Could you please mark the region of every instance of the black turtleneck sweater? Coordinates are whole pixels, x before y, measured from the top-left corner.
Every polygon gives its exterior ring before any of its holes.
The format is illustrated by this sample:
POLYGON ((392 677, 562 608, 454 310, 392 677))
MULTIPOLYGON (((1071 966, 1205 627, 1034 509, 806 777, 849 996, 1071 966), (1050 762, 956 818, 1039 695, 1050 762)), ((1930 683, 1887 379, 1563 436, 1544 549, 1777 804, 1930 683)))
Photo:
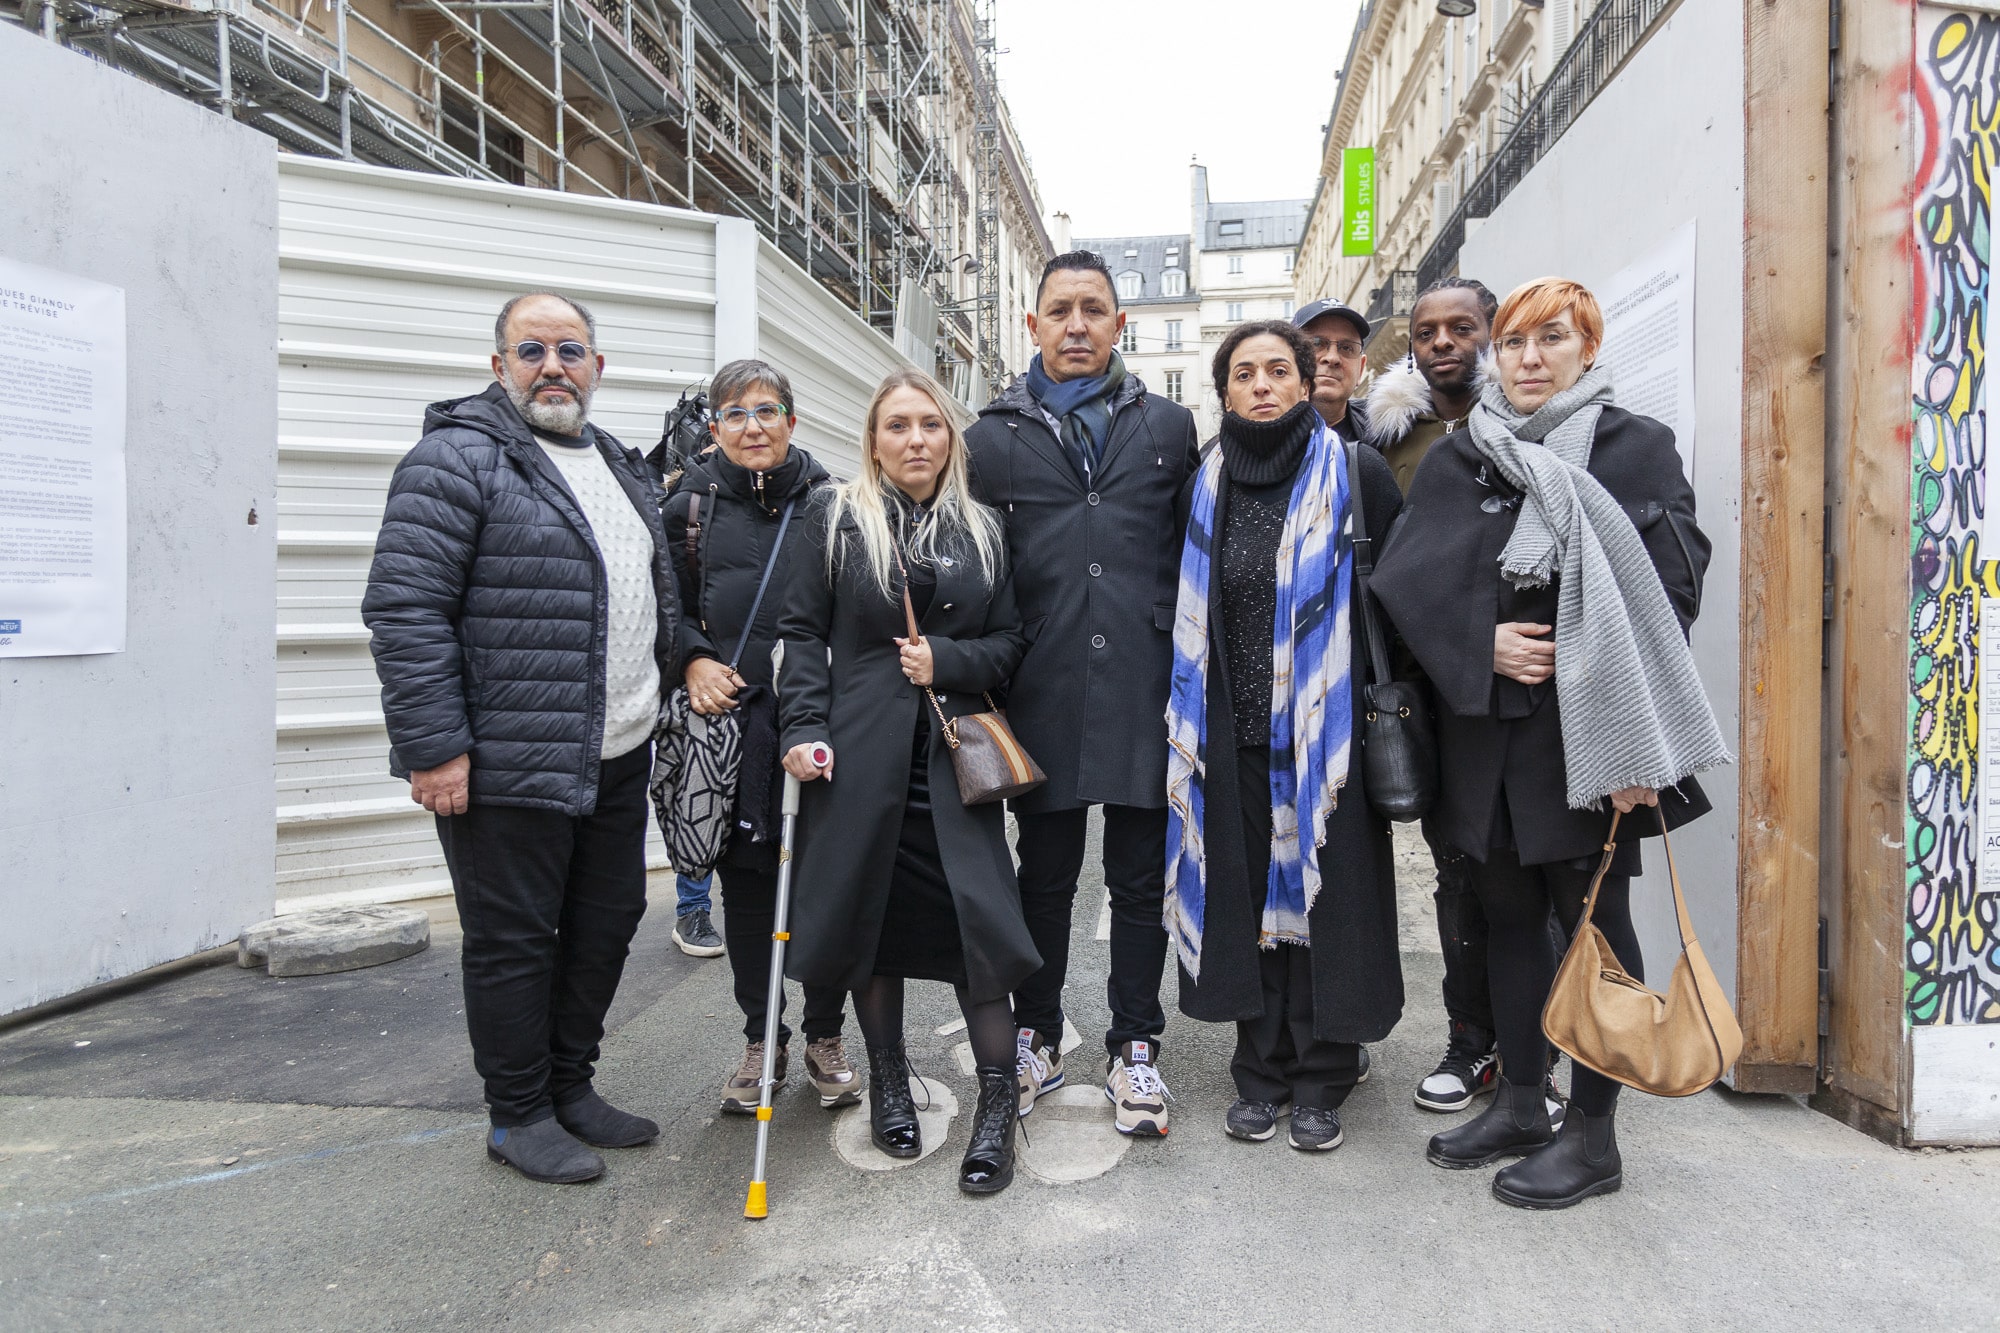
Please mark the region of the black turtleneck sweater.
POLYGON ((1259 423, 1225 412, 1220 435, 1226 495, 1219 556, 1220 624, 1236 743, 1239 748, 1268 749, 1272 702, 1276 564, 1292 488, 1319 417, 1307 399, 1276 419, 1259 423))

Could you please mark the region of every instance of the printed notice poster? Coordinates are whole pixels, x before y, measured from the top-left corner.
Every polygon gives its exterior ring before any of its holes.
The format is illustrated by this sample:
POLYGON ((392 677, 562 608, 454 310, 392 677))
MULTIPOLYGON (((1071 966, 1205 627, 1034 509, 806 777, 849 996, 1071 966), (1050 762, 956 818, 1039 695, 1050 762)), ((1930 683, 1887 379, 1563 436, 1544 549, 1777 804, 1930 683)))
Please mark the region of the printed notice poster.
POLYGON ((1603 356, 1613 371, 1617 406, 1658 420, 1673 430, 1685 469, 1693 476, 1695 451, 1694 285, 1697 225, 1691 219, 1657 250, 1621 271, 1599 293, 1607 323, 1603 356))
POLYGON ((1982 598, 1979 628, 1979 772, 1977 821, 1978 847, 1976 866, 1978 893, 2000 892, 2000 738, 2000 689, 2000 600, 1982 598))
POLYGON ((126 502, 125 457, 126 369, 125 302, 123 289, 0 257, 0 355, 11 372, 0 380, 0 658, 122 652, 126 645, 126 502))

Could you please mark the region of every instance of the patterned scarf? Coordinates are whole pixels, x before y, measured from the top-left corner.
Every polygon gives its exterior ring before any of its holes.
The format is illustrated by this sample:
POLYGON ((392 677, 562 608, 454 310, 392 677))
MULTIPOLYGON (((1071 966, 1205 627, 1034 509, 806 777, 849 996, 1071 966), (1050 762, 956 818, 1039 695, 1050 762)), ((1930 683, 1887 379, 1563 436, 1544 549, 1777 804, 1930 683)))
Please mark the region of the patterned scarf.
POLYGON ((1104 375, 1058 382, 1048 375, 1038 354, 1031 362, 1027 375, 1029 391, 1039 405, 1060 422, 1062 445, 1083 480, 1088 483, 1100 460, 1109 432, 1112 399, 1127 375, 1120 356, 1114 349, 1104 375))
MULTIPOLYGON (((1324 842, 1326 822, 1347 779, 1352 732, 1350 620, 1351 519, 1344 451, 1337 437, 1322 425, 1315 429, 1292 490, 1276 563, 1271 746, 1272 845, 1259 947, 1310 943, 1308 917, 1321 886, 1316 851, 1324 842)), ((1199 979, 1206 890, 1205 799, 1211 583, 1215 564, 1215 517, 1222 476, 1221 450, 1212 451, 1199 470, 1182 558, 1173 635, 1173 671, 1167 720, 1169 732, 1167 867, 1164 923, 1190 976, 1199 979)))

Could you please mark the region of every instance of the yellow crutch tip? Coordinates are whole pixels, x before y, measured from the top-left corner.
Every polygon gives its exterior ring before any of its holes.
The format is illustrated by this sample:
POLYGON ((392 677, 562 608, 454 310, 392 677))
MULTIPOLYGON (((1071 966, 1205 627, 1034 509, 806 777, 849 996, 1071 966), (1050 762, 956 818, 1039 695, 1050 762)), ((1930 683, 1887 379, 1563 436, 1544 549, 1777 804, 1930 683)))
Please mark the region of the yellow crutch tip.
POLYGON ((744 1212, 746 1219, 755 1220, 764 1219, 768 1214, 766 1183, 762 1181, 754 1181, 750 1184, 744 1212))

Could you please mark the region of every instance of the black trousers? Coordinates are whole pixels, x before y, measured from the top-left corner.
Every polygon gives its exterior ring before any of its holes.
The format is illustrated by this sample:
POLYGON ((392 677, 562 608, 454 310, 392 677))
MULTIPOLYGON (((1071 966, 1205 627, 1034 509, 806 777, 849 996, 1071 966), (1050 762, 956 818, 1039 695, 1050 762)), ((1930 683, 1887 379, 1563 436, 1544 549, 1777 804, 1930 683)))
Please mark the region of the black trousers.
MULTIPOLYGON (((1514 850, 1489 850, 1485 864, 1474 862, 1473 881, 1489 925, 1488 959, 1495 1027, 1503 1071, 1509 1080, 1520 1084, 1539 1078, 1547 1066, 1550 1049, 1540 1022, 1559 960, 1548 920, 1552 908, 1566 938, 1575 932, 1594 870, 1563 863, 1523 866, 1514 850)), ((1626 972, 1643 981, 1643 959, 1630 914, 1630 876, 1606 875, 1593 918, 1626 972)), ((1573 1104, 1588 1116, 1610 1115, 1621 1084, 1572 1061, 1571 1096, 1573 1104)))
POLYGON ((1487 960, 1489 927, 1474 886, 1472 858, 1434 835, 1427 819, 1422 828, 1435 865, 1436 885, 1433 898, 1444 967, 1443 998, 1448 1019, 1491 1033, 1494 1027, 1487 960))
POLYGON ((645 842, 651 746, 645 745, 601 765, 597 807, 590 816, 572 817, 561 812, 474 803, 464 815, 438 817, 436 823, 452 879, 463 932, 463 984, 474 1065, 483 1080, 493 1125, 507 1128, 539 1121, 589 1090, 603 1026, 646 903, 645 842))
MULTIPOLYGON (((733 980, 735 999, 745 1019, 743 1031, 747 1041, 762 1041, 765 1029, 777 891, 777 872, 727 859, 716 871, 720 877, 723 912, 722 929, 733 980)), ((805 985, 802 1028, 808 1042, 840 1035, 844 1024, 845 990, 805 985)), ((781 1021, 779 1028, 779 1045, 789 1044, 791 1029, 781 1021)))
MULTIPOLYGON (((1111 1021, 1104 1040, 1108 1052, 1115 1055, 1126 1041, 1158 1041, 1167 1021, 1159 997, 1169 940, 1163 922, 1167 810, 1104 805, 1104 865, 1111 915, 1110 958, 1107 998, 1111 1021)), ((1066 976, 1075 896, 1085 852, 1087 807, 1071 810, 1018 816, 1018 881, 1025 920, 1044 965, 1016 988, 1013 1005, 1016 1025, 1031 1028, 1051 1046, 1059 1043, 1063 1025, 1062 990, 1066 976)))
POLYGON ((1308 947, 1280 944, 1275 950, 1258 950, 1264 1013, 1254 1020, 1240 1020, 1231 1071, 1239 1096, 1251 1100, 1324 1109, 1338 1108, 1351 1093, 1361 1068, 1359 1044, 1327 1041, 1313 1036, 1312 958, 1308 947))
MULTIPOLYGON (((1314 1036, 1314 996, 1311 947, 1281 944, 1272 950, 1257 949, 1262 1010, 1258 1018, 1237 1021, 1238 1039, 1230 1067, 1240 1098, 1323 1109, 1340 1107, 1354 1087, 1360 1068, 1360 1044, 1328 1041, 1314 1036)), ((1237 750, 1238 803, 1246 861, 1245 890, 1253 896, 1254 921, 1263 913, 1270 870, 1272 827, 1269 750, 1256 747, 1237 750)))

